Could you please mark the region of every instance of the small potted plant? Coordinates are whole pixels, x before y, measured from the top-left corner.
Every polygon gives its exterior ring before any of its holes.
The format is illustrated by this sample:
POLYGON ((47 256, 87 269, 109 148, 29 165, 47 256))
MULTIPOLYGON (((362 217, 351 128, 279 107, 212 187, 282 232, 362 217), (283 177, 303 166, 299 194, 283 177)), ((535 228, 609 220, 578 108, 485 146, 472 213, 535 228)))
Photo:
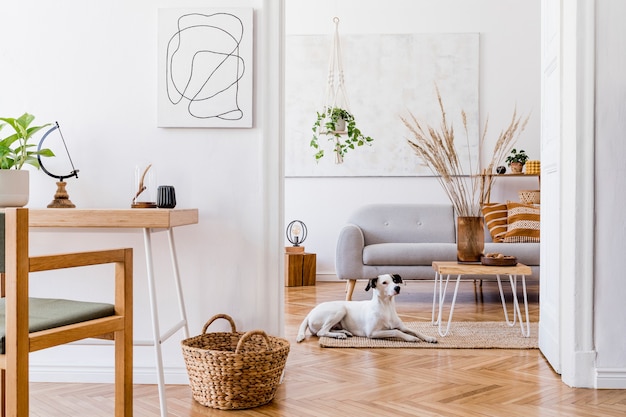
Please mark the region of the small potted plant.
POLYGON ((29 190, 29 171, 22 169, 25 164, 40 168, 37 156, 51 157, 55 154, 49 149, 36 150, 37 145, 28 142, 35 133, 50 124, 46 124, 39 126, 30 126, 35 117, 27 112, 18 118, 0 118, 0 131, 7 126, 13 128, 13 133, 4 138, 0 139, 0 207, 20 207, 28 204, 29 190))
POLYGON ((334 150, 336 157, 336 163, 342 163, 344 157, 349 149, 355 149, 356 146, 371 145, 373 141, 371 137, 363 135, 361 131, 357 128, 354 116, 345 109, 337 107, 326 108, 321 112, 317 112, 317 118, 313 126, 313 137, 309 145, 317 151, 315 157, 317 162, 324 157, 324 150, 320 148, 319 139, 320 135, 325 134, 335 142, 334 150), (345 134, 345 138, 341 137, 345 134))
POLYGON ((524 165, 529 158, 523 149, 518 152, 515 148, 513 148, 510 155, 506 159, 506 161, 511 168, 512 173, 517 174, 521 173, 524 165))

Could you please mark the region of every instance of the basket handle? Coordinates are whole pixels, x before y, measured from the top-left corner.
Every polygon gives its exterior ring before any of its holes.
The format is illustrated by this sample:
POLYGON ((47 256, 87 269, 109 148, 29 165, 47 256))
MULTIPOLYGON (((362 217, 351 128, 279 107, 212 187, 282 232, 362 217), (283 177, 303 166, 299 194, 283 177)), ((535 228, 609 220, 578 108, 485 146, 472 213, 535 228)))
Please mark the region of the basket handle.
POLYGON ((267 350, 271 350, 271 343, 266 333, 262 330, 252 330, 247 332, 242 336, 238 342, 235 353, 237 354, 240 353, 240 350, 243 349, 243 344, 244 344, 246 340, 255 335, 259 335, 263 336, 264 339, 266 344, 267 350))
POLYGON ((202 334, 206 333, 207 330, 210 325, 211 324, 216 320, 222 318, 228 320, 231 326, 231 330, 234 334, 236 331, 236 326, 234 321, 229 315, 225 314, 216 314, 205 323, 202 330, 202 334))

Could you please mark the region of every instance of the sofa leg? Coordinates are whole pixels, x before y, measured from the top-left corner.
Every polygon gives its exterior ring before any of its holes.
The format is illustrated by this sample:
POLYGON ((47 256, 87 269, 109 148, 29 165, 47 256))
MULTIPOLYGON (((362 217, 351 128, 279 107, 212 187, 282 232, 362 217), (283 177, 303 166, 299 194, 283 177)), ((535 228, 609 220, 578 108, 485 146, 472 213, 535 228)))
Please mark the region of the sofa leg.
POLYGON ((356 279, 348 279, 346 283, 346 301, 351 301, 353 293, 356 283, 356 279))

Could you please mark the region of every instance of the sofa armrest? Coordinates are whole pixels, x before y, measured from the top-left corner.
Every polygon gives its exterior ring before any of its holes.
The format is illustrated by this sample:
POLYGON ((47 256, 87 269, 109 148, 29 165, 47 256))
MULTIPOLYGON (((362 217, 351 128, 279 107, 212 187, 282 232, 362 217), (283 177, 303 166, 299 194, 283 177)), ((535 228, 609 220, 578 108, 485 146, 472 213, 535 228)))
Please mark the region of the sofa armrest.
POLYGON ((357 225, 351 224, 346 224, 340 231, 336 249, 336 253, 335 266, 337 277, 341 279, 352 279, 361 278, 363 267, 364 236, 362 231, 357 225))

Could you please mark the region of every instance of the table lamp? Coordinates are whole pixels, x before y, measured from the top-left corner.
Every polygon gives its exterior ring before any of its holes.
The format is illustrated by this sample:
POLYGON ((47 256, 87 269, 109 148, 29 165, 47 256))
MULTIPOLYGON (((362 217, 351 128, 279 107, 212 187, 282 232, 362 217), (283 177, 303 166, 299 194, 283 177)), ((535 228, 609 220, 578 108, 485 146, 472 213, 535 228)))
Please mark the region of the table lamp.
POLYGON ((304 247, 300 245, 303 243, 307 236, 307 227, 302 221, 298 220, 294 220, 288 224, 286 231, 287 240, 293 245, 290 247, 286 247, 286 252, 291 253, 295 253, 304 252, 304 247))

